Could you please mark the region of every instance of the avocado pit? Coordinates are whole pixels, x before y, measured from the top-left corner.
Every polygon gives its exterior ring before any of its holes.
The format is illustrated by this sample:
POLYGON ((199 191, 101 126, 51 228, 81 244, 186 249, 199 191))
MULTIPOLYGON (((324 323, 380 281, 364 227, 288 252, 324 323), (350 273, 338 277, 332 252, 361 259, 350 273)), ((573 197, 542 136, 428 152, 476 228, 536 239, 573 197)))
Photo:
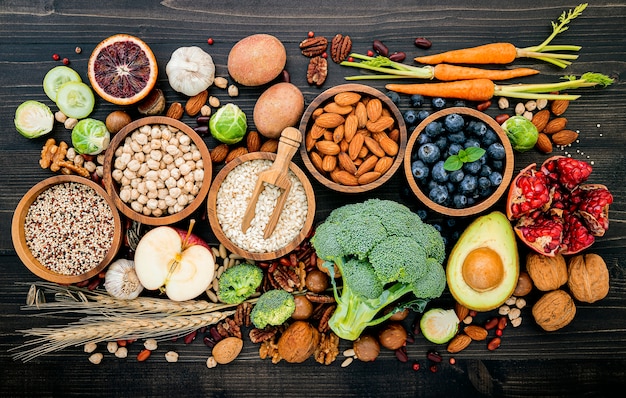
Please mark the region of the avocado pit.
POLYGON ((477 291, 482 292, 492 290, 501 284, 504 278, 504 266, 501 257, 493 249, 486 247, 479 247, 468 253, 463 263, 462 273, 463 278, 469 287, 477 291))

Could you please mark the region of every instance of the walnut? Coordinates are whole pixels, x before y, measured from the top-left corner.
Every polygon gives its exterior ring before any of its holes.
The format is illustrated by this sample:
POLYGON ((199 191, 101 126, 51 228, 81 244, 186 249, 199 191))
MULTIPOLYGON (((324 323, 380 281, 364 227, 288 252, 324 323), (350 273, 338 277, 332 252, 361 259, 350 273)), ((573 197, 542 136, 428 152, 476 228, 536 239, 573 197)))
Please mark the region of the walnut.
POLYGON ((567 281, 568 277, 567 272, 567 266, 564 257, 560 254, 551 257, 535 253, 531 253, 527 255, 526 262, 526 269, 534 284, 540 291, 549 291, 557 289, 564 285, 567 281))
POLYGON ((578 255, 573 257, 569 260, 568 269, 569 278, 567 283, 570 291, 574 298, 583 302, 592 303, 604 298, 608 294, 609 288, 609 275, 607 266, 603 259, 597 254, 590 253, 583 255, 578 255))
POLYGON ((558 289, 546 293, 532 306, 532 314, 537 324, 546 331, 555 331, 569 324, 573 319, 576 312, 576 308, 573 299, 568 293, 563 290, 558 289))
POLYGON ((334 362, 339 353, 339 337, 331 332, 327 334, 323 333, 320 338, 320 342, 313 355, 314 359, 319 363, 325 365, 329 365, 334 362))
POLYGON ((293 363, 302 363, 312 355, 319 344, 320 338, 320 334, 316 328, 306 321, 294 321, 284 332, 278 340, 278 352, 280 356, 288 362, 293 363))
POLYGON ((219 334, 223 337, 236 337, 240 339, 242 338, 242 336, 240 328, 233 319, 227 318, 222 322, 217 324, 216 327, 219 334))
POLYGON ((307 82, 311 85, 321 86, 325 82, 328 72, 328 67, 327 60, 319 56, 314 56, 310 61, 307 70, 306 78, 307 76, 307 82))
POLYGON ((261 359, 271 358, 272 363, 276 364, 282 359, 278 350, 278 346, 274 338, 272 338, 267 340, 262 343, 259 349, 259 355, 261 359))

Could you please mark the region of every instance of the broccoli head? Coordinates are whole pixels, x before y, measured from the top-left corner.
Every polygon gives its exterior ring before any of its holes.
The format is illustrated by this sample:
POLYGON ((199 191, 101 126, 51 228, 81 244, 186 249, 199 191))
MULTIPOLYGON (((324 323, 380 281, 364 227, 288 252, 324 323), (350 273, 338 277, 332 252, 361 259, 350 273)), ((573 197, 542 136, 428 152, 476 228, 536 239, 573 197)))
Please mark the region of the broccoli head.
POLYGON ((332 279, 337 307, 328 324, 339 337, 349 340, 356 340, 366 327, 378 324, 392 315, 393 311, 376 318, 381 310, 412 292, 414 299, 408 304, 417 305, 418 310, 423 310, 428 300, 440 296, 445 286, 446 280, 442 264, 445 258, 445 244, 439 232, 404 205, 390 200, 370 199, 364 202, 346 205, 332 211, 324 222, 318 226, 311 240, 318 257, 327 262, 326 266, 332 271, 335 265, 341 274, 341 290, 337 287, 333 277, 332 279))
POLYGON ((262 329, 269 325, 280 325, 289 319, 295 310, 295 300, 292 294, 282 289, 272 289, 262 294, 254 306, 250 314, 250 319, 256 328, 262 329))
POLYGON ((263 271, 258 267, 249 263, 242 263, 226 269, 220 276, 218 286, 219 287, 218 296, 219 300, 228 304, 239 304, 254 294, 261 283, 263 278, 263 271))

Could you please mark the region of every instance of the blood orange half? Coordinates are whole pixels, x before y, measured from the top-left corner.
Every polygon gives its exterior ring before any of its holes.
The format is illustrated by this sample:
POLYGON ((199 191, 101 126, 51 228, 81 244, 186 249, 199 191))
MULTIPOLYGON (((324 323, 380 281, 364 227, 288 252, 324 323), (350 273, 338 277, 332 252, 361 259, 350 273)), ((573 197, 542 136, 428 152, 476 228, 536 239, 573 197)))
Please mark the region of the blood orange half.
POLYGON ((138 38, 127 34, 116 34, 100 42, 93 51, 89 59, 88 68, 88 77, 95 92, 105 100, 118 105, 128 105, 136 103, 148 95, 156 84, 158 72, 157 61, 151 49, 145 42, 138 38))

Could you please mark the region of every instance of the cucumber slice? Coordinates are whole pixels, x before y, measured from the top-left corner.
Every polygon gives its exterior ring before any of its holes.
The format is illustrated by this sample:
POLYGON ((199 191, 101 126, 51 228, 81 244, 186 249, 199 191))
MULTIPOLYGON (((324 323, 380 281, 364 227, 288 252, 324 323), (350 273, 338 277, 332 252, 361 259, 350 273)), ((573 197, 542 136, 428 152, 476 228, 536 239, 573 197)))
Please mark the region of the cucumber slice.
POLYGON ((17 130, 20 134, 27 138, 35 138, 46 134, 52 131, 54 123, 54 115, 48 106, 40 102, 32 100, 29 100, 24 102, 16 109, 14 122, 17 130))
POLYGON ((57 94, 59 88, 66 83, 72 81, 81 82, 82 80, 79 74, 74 70, 66 66, 57 66, 48 71, 43 80, 43 87, 46 94, 52 101, 56 102, 57 94))
POLYGON ((69 117, 80 119, 87 117, 92 112, 95 102, 95 98, 93 92, 89 86, 82 82, 76 82, 72 81, 64 84, 57 90, 57 99, 56 103, 59 108, 59 110, 69 117))

